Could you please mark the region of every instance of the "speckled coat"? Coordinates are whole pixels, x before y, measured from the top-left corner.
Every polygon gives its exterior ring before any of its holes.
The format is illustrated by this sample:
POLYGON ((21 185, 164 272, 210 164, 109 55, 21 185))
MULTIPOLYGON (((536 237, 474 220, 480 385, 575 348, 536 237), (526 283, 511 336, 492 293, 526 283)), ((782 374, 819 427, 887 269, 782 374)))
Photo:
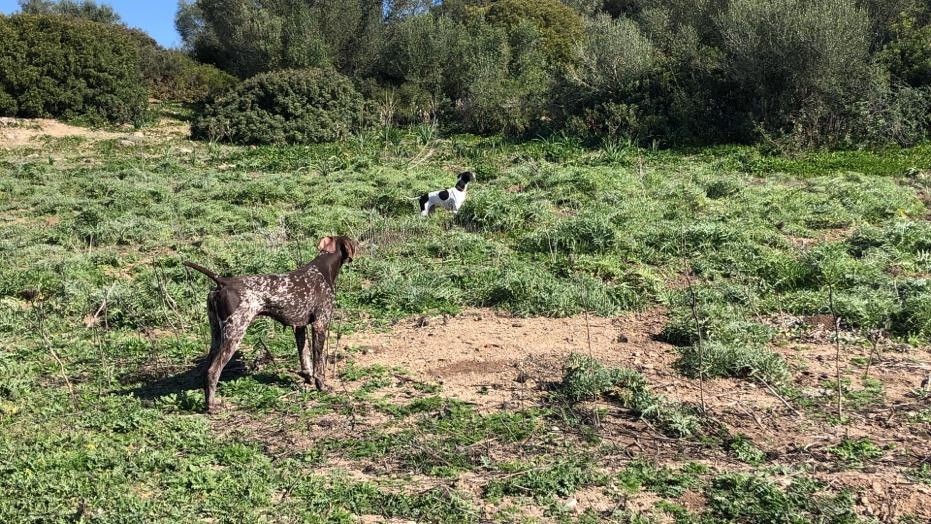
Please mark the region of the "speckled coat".
POLYGON ((355 243, 347 237, 324 237, 319 244, 320 254, 308 264, 290 273, 233 277, 222 277, 196 264, 188 262, 184 264, 206 275, 217 283, 217 287, 208 294, 207 307, 211 330, 211 346, 205 373, 205 396, 208 413, 217 410, 216 388, 222 370, 239 347, 248 327, 257 316, 268 316, 285 325, 294 327, 301 368, 300 374, 309 384, 312 379, 318 389, 325 389, 325 356, 323 352, 326 332, 333 313, 334 283, 343 264, 352 260, 356 250, 355 243), (310 349, 307 343, 306 328, 311 325, 310 349))

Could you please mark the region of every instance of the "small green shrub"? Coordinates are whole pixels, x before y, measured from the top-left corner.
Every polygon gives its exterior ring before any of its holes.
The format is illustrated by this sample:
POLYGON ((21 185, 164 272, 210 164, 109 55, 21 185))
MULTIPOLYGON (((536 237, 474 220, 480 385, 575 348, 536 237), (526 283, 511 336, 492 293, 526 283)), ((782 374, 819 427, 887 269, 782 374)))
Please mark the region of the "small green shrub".
POLYGON ((586 254, 610 252, 616 248, 620 241, 618 231, 610 215, 597 212, 592 212, 561 220, 552 227, 535 231, 528 238, 526 242, 527 248, 532 251, 567 253, 582 253, 586 254))
POLYGON ((260 74, 248 79, 231 92, 220 97, 208 104, 196 118, 192 130, 194 138, 224 141, 241 144, 270 144, 327 142, 343 138, 361 125, 364 114, 364 101, 347 78, 330 69, 302 69, 260 74))
POLYGON ((140 71, 139 56, 133 41, 124 28, 80 19, 55 16, 14 15, 10 17, 0 16, 0 114, 6 116, 33 117, 80 118, 91 123, 142 123, 147 115, 147 90, 140 71))
POLYGON ((699 474, 707 472, 707 467, 697 464, 687 464, 677 471, 641 460, 637 460, 627 465, 617 476, 618 480, 627 491, 634 492, 645 489, 664 497, 681 497, 686 490, 697 487, 700 482, 699 474))
POLYGON ((562 379, 559 386, 560 393, 571 402, 577 402, 585 400, 591 400, 608 393, 618 384, 624 382, 640 382, 643 378, 637 373, 630 370, 615 368, 607 368, 595 359, 574 352, 569 357, 564 366, 562 379))
POLYGON ((736 437, 727 443, 727 449, 737 459, 745 463, 753 465, 761 465, 766 458, 766 454, 761 450, 748 438, 741 435, 736 437))
POLYGON ((513 232, 528 224, 537 222, 547 214, 547 208, 545 203, 536 200, 530 195, 526 193, 511 193, 495 187, 488 187, 471 194, 465 205, 455 217, 455 222, 464 227, 475 230, 513 232))
POLYGON ((845 438, 837 445, 830 448, 828 450, 840 460, 851 465, 862 465, 863 463, 872 461, 882 457, 884 453, 882 449, 867 438, 861 438, 857 439, 845 438))
POLYGON ((654 424, 663 432, 676 437, 689 437, 697 435, 701 429, 701 420, 685 406, 671 402, 650 392, 642 375, 632 370, 617 368, 606 368, 598 361, 588 356, 572 353, 564 366, 564 375, 558 386, 558 391, 561 397, 572 403, 606 396, 613 399, 634 415, 649 421, 654 424))
POLYGON ((757 345, 730 343, 707 339, 700 347, 696 344, 683 348, 678 365, 687 377, 697 377, 701 375, 707 377, 735 377, 759 379, 771 384, 780 382, 788 376, 788 369, 784 360, 778 355, 765 347, 757 345))
POLYGON ((504 467, 508 474, 504 480, 493 480, 485 487, 485 495, 495 498, 508 495, 537 497, 541 498, 559 496, 564 497, 572 494, 584 487, 603 482, 603 475, 596 471, 590 458, 584 457, 557 458, 553 463, 541 465, 529 464, 515 464, 504 467))

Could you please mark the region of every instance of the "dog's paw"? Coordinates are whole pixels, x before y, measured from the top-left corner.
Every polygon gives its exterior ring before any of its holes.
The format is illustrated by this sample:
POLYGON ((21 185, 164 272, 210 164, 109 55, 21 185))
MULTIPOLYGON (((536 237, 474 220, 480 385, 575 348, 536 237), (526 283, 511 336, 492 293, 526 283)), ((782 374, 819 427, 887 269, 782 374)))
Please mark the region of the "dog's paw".
POLYGON ((324 393, 328 393, 333 391, 332 387, 326 385, 323 379, 315 376, 314 380, 315 386, 317 390, 324 393))

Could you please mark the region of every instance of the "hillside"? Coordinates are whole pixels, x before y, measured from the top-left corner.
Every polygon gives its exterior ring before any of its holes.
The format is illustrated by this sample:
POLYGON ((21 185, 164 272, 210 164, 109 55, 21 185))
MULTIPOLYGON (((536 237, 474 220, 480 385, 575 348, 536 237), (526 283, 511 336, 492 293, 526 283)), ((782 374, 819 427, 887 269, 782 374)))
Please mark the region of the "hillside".
POLYGON ((0 521, 119 521, 742 522, 927 522, 931 517, 931 471, 927 443, 931 433, 931 212, 931 145, 874 153, 858 151, 772 156, 748 146, 659 152, 613 142, 595 150, 561 138, 520 142, 463 135, 440 139, 429 127, 356 134, 346 142, 311 146, 232 146, 188 141, 185 123, 173 112, 153 128, 93 132, 48 121, 4 120, 0 132, 0 512, 0 521), (338 316, 329 336, 331 392, 320 393, 300 385, 292 333, 268 320, 257 321, 220 384, 224 412, 205 416, 198 366, 210 342, 204 303, 210 282, 180 265, 190 259, 226 274, 287 271, 312 256, 319 236, 352 234, 364 248, 337 282, 338 316), (450 185, 461 168, 478 174, 463 212, 419 218, 413 196, 450 185))

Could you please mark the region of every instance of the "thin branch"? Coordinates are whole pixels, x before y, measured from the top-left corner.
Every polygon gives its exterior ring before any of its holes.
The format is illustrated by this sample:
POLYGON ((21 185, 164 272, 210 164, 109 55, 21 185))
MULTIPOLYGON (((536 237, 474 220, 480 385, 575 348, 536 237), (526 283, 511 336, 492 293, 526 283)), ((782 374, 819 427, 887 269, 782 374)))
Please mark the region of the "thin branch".
POLYGON ((843 422, 843 405, 842 378, 841 355, 842 351, 840 337, 840 320, 835 311, 833 285, 829 286, 829 307, 834 325, 835 344, 836 352, 835 356, 836 370, 836 391, 837 409, 838 421, 843 422))
POLYGON ((696 328, 697 342, 699 356, 698 377, 699 383, 700 403, 702 414, 706 414, 706 406, 704 396, 704 346, 702 336, 702 332, 697 307, 697 302, 690 275, 691 271, 690 263, 683 272, 687 283, 687 287, 689 294, 689 302, 692 318, 696 328))

